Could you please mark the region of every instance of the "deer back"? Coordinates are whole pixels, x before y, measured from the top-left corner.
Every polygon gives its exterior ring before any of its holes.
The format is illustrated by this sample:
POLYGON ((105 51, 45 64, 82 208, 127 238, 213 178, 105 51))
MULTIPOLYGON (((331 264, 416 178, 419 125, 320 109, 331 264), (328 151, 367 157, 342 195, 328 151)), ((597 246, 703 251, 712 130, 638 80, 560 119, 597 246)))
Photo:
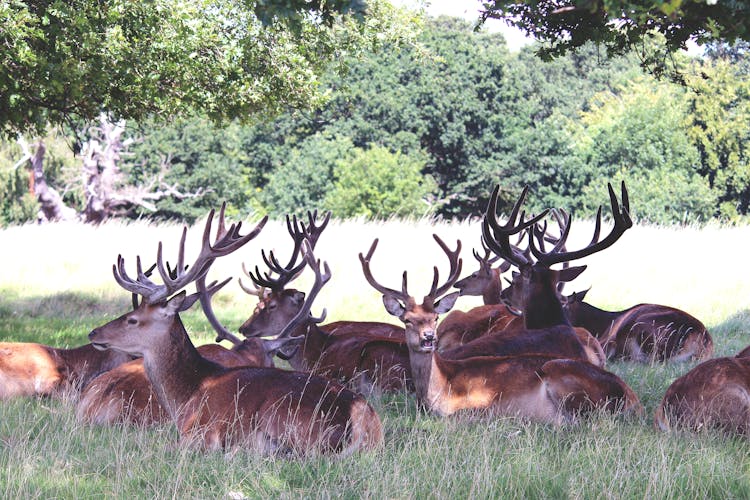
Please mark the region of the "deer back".
POLYGON ((655 413, 654 424, 656 428, 665 431, 676 429, 685 429, 695 431, 710 429, 719 429, 734 433, 747 434, 750 430, 750 358, 723 357, 702 362, 687 373, 674 381, 669 387, 655 413))

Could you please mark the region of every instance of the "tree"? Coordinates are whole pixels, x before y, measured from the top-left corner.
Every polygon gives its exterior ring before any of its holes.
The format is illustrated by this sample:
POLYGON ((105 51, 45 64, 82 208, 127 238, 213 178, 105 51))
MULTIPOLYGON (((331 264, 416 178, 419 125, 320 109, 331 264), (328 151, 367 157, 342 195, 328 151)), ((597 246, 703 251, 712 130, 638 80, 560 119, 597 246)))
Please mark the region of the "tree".
POLYGON ((699 75, 688 79, 688 102, 690 113, 688 135, 700 152, 700 172, 717 192, 721 203, 720 214, 724 217, 732 219, 738 215, 750 213, 750 79, 742 72, 747 70, 749 58, 745 55, 743 64, 739 64, 730 57, 708 60, 701 63, 699 75))
POLYGON ((363 2, 342 0, 331 2, 294 0, 286 2, 207 0, 195 2, 180 0, 121 0, 116 2, 45 0, 0 2, 0 134, 14 138, 17 132, 43 133, 47 125, 65 124, 76 118, 92 122, 103 110, 118 118, 140 121, 148 115, 169 116, 197 111, 217 121, 233 118, 247 119, 259 113, 276 113, 288 107, 308 107, 321 101, 319 74, 332 62, 386 43, 399 43, 409 39, 414 26, 410 17, 383 0, 363 2))
POLYGON ((334 169, 334 180, 333 188, 327 192, 323 205, 339 217, 348 217, 361 216, 383 219, 389 217, 421 216, 433 213, 434 207, 429 203, 436 190, 435 182, 421 173, 424 162, 398 152, 394 154, 381 146, 366 150, 359 149, 352 160, 338 161, 334 169))
POLYGON ((542 43, 538 50, 539 55, 546 59, 560 56, 589 42, 601 43, 610 55, 624 53, 628 51, 641 52, 645 42, 651 40, 654 32, 663 36, 663 51, 654 51, 644 56, 643 64, 656 71, 663 71, 668 57, 679 49, 685 49, 687 40, 694 40, 700 44, 718 40, 732 43, 737 40, 750 41, 750 0, 715 1, 673 1, 651 0, 643 2, 616 0, 486 0, 479 21, 481 25, 486 19, 500 19, 521 29, 542 43))

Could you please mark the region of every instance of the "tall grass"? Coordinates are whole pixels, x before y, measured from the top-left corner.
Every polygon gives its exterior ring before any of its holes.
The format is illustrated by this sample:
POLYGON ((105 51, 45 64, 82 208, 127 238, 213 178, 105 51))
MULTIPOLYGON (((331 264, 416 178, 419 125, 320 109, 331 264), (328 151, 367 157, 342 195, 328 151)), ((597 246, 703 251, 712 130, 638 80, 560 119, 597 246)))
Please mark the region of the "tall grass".
MULTIPOLYGON (((524 497, 646 497, 750 497, 747 440, 715 434, 662 434, 652 429, 651 417, 669 383, 693 365, 637 365, 615 362, 609 366, 632 386, 648 410, 646 419, 599 416, 575 426, 556 428, 509 419, 469 414, 443 419, 417 412, 412 395, 372 396, 371 401, 383 418, 387 443, 382 451, 343 458, 288 459, 256 456, 248 452, 204 453, 176 446, 177 433, 171 425, 150 429, 82 426, 75 421, 72 400, 19 400, 0 403, 0 495, 6 498, 160 497, 235 498, 300 497, 449 498, 524 497)), ((112 280, 111 267, 120 252, 133 270, 136 254, 151 262, 155 258, 157 241, 164 241, 166 258, 174 261, 180 226, 109 223, 97 227, 74 224, 13 227, 0 231, 0 340, 37 341, 59 346, 81 345, 90 329, 127 310, 131 297, 112 280)), ((705 322, 714 336, 717 355, 731 355, 750 342, 750 269, 745 263, 750 227, 665 228, 636 226, 611 248, 584 260, 589 267, 570 290, 592 287, 586 300, 603 308, 620 309, 644 301, 681 307, 705 322)), ((464 244, 464 274, 477 266, 469 250, 479 245, 479 225, 475 222, 388 221, 383 222, 333 221, 320 240, 315 254, 331 265, 333 277, 319 296, 313 314, 326 307, 329 320, 346 319, 394 321, 384 310, 380 297, 364 280, 357 254, 367 251, 374 237, 381 239, 372 261, 373 274, 386 286, 399 287, 402 270, 409 270, 409 293, 418 297, 429 290, 434 264, 446 275, 448 261, 430 235, 437 233, 452 247, 459 238, 464 244)), ((238 277, 243 260, 249 267, 261 263, 260 248, 275 248, 282 260, 289 255, 289 238, 283 223, 271 221, 258 238, 233 255, 216 262, 210 278, 238 277)), ((244 294, 234 282, 217 296, 215 309, 226 325, 236 328, 255 306, 255 299, 244 294)), ((185 314, 186 326, 197 343, 209 342, 214 336, 198 310, 185 314)), ((570 248, 589 242, 593 224, 574 221, 570 248)), ((188 258, 196 253, 202 225, 188 231, 188 258)), ((457 308, 467 309, 478 303, 478 299, 460 298, 457 308)), ((297 283, 302 290, 310 286, 313 277, 304 274, 297 283)))

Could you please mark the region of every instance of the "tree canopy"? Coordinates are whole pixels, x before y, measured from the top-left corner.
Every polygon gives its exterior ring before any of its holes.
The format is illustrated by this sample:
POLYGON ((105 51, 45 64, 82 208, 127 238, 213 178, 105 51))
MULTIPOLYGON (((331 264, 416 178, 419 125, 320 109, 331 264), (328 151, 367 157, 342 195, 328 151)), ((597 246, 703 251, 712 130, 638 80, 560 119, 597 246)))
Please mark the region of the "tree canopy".
POLYGON ((331 2, 294 0, 286 2, 204 0, 195 2, 182 0, 120 0, 110 1, 16 0, 0 2, 0 134, 10 137, 21 131, 42 132, 48 124, 60 124, 79 119, 92 122, 103 110, 119 118, 140 120, 148 116, 171 116, 197 111, 216 121, 248 117, 258 113, 275 113, 290 107, 307 107, 321 102, 319 75, 330 63, 376 46, 408 39, 413 29, 412 16, 381 0, 366 2, 342 0, 331 2))
POLYGON ((483 3, 483 11, 480 17, 480 24, 489 19, 500 19, 519 28, 542 43, 538 51, 541 56, 547 59, 564 54, 589 42, 602 44, 610 55, 634 51, 640 53, 643 59, 643 64, 658 72, 664 68, 665 58, 679 49, 684 49, 689 39, 702 45, 717 40, 731 44, 739 40, 750 41, 750 0, 718 1, 649 0, 638 2, 622 0, 488 0, 483 3), (658 32, 663 37, 665 51, 643 51, 644 42, 658 32))

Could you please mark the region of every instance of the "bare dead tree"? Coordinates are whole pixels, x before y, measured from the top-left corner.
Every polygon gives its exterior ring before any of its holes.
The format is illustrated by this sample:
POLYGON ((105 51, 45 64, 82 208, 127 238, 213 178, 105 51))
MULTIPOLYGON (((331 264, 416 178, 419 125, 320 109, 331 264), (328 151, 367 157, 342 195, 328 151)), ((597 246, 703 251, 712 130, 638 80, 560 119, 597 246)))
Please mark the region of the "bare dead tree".
POLYGON ((30 161, 34 175, 34 192, 41 206, 41 211, 47 220, 67 220, 80 218, 86 222, 97 224, 113 216, 121 216, 132 212, 137 207, 142 207, 149 211, 156 211, 155 201, 167 197, 182 199, 202 196, 211 189, 200 188, 194 192, 185 193, 179 190, 178 184, 169 184, 164 180, 171 163, 171 156, 165 156, 160 163, 159 171, 148 182, 136 186, 128 184, 127 174, 120 168, 123 156, 127 154, 127 147, 133 143, 133 139, 123 137, 126 129, 124 120, 114 121, 104 112, 99 119, 99 124, 88 129, 89 139, 82 145, 82 175, 81 188, 84 192, 85 204, 80 214, 64 203, 61 196, 47 184, 43 169, 44 145, 41 140, 37 143, 33 155, 28 145, 21 137, 18 141, 24 151, 24 157, 18 164, 30 161))

